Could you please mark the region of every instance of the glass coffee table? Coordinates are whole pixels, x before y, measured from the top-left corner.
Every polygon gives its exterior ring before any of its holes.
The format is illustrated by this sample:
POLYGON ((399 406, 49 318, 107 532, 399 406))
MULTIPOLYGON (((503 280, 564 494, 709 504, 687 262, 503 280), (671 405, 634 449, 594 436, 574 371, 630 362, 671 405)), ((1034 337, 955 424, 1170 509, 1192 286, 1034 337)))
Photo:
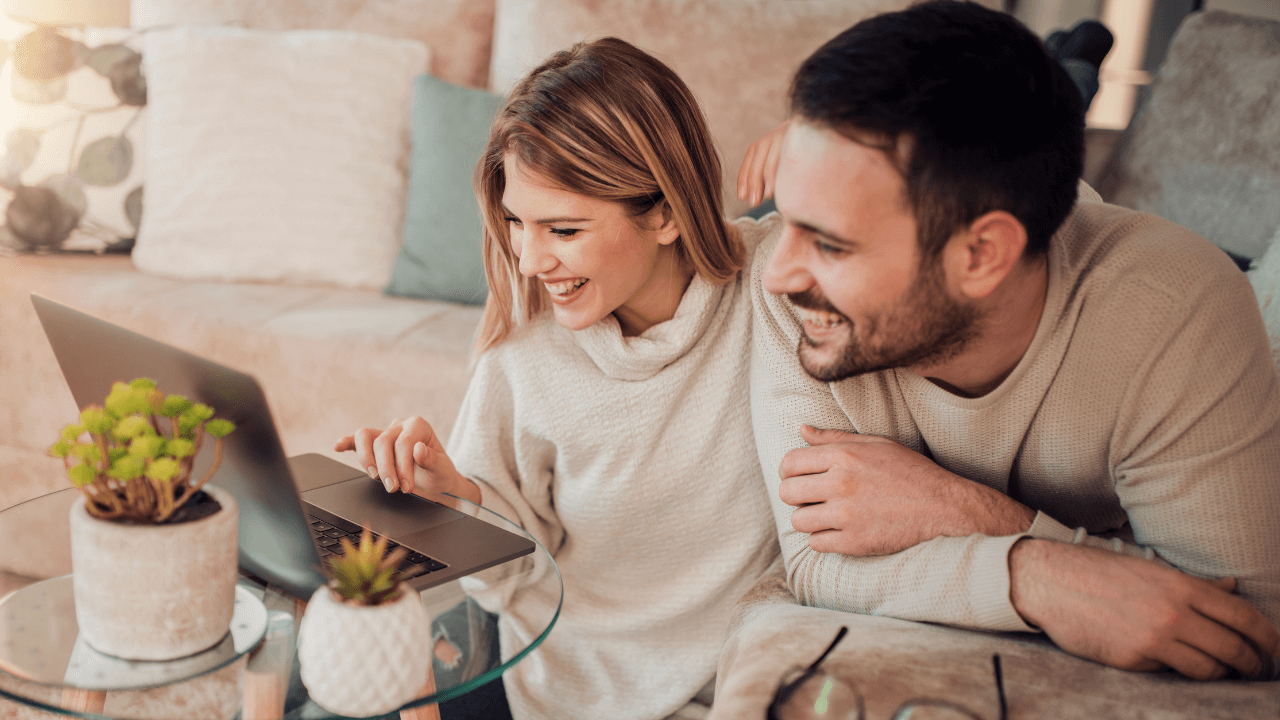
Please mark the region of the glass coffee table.
MULTIPOLYGON (((157 718, 240 718, 244 720, 321 720, 337 717, 310 700, 299 678, 295 649, 297 624, 306 604, 245 575, 237 587, 236 609, 228 634, 220 644, 198 655, 169 662, 130 662, 100 654, 78 639, 70 581, 72 571, 69 538, 69 511, 80 491, 67 488, 0 511, 0 711, 8 702, 71 717, 146 720, 157 718)), ((559 615, 559 605, 538 623, 541 629, 526 646, 506 648, 505 661, 497 650, 496 625, 468 590, 499 595, 533 578, 552 577, 563 600, 563 586, 552 558, 540 544, 533 554, 421 592, 428 613, 442 622, 433 631, 433 666, 418 697, 400 710, 402 720, 438 719, 437 703, 465 694, 501 676, 535 649, 552 629, 559 615)), ((430 499, 527 538, 525 530, 491 511, 451 496, 429 495, 430 499)))

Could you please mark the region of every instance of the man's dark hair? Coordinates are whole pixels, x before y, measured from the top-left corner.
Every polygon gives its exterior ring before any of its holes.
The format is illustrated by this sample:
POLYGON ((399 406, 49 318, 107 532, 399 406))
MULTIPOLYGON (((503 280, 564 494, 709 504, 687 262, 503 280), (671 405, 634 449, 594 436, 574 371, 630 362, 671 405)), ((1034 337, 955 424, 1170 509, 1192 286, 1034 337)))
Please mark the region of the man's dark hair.
POLYGON ((941 0, 866 19, 826 43, 801 65, 791 87, 791 111, 808 122, 831 129, 852 140, 883 149, 904 177, 908 199, 917 219, 919 243, 925 263, 937 260, 948 239, 987 211, 1006 210, 1023 224, 1029 237, 1024 256, 1039 256, 1072 208, 1083 163, 1083 108, 1080 93, 1060 65, 1050 59, 1039 39, 1013 17, 972 3, 941 0))

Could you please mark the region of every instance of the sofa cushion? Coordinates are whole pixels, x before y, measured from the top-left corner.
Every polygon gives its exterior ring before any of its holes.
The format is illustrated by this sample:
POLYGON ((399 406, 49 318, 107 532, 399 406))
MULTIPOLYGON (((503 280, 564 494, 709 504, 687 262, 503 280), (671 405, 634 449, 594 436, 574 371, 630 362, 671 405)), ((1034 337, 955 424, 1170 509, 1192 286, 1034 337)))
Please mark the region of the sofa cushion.
POLYGON ((131 0, 131 21, 134 27, 145 28, 190 24, 231 25, 264 30, 319 29, 345 30, 420 41, 432 49, 430 73, 456 84, 483 88, 487 84, 494 16, 494 0, 131 0))
MULTIPOLYGON (((786 118, 788 84, 801 61, 832 36, 871 14, 909 5, 903 0, 613 0, 502 0, 498 5, 489 88, 504 93, 550 54, 578 42, 613 35, 631 42, 667 63, 688 85, 700 103, 722 157, 726 211, 735 217, 749 208, 736 198, 736 176, 748 146, 786 118)), ((987 0, 983 4, 998 8, 1000 3, 987 0)))
POLYGON ((471 184, 472 174, 486 144, 490 123, 502 104, 502 97, 485 91, 457 86, 424 74, 415 80, 413 98, 413 146, 403 243, 386 290, 390 294, 475 304, 484 302, 487 292, 480 241, 483 225, 471 184))
POLYGON ((1235 255, 1253 259, 1261 256, 1280 221, 1280 102, 1280 23, 1218 11, 1190 14, 1178 29, 1146 103, 1136 113, 1097 185, 1106 201, 1157 214, 1197 232, 1235 255))
POLYGON ((335 283, 347 287, 380 288, 387 282, 400 243, 406 186, 412 80, 426 66, 427 50, 420 42, 338 31, 264 31, 187 25, 148 33, 144 65, 149 87, 147 206, 134 253, 135 264, 146 272, 181 278, 335 283))

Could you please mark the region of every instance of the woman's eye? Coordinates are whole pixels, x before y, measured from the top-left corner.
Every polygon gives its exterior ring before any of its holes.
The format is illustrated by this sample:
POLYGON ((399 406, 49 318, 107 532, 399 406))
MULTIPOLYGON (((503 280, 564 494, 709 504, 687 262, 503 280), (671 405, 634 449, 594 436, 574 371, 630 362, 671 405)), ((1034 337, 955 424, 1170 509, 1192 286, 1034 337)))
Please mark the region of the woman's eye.
POLYGON ((574 228, 551 228, 550 232, 557 236, 566 238, 571 237, 580 232, 580 229, 574 228))
POLYGON ((512 216, 506 216, 505 221, 509 224, 519 225, 521 224, 520 220, 512 216))

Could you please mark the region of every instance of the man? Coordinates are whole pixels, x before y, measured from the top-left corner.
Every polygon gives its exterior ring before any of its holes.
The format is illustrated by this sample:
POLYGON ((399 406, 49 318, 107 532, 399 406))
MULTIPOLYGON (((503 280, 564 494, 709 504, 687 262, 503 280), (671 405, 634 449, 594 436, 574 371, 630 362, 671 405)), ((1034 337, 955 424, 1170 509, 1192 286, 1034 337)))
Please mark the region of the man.
POLYGON ((1107 205, 1077 181, 1082 165, 1083 117, 1079 93, 1036 37, 1007 15, 960 2, 932 2, 861 22, 820 48, 799 69, 791 94, 793 117, 781 140, 775 198, 786 225, 779 240, 759 249, 752 271, 756 318, 752 413, 792 591, 805 604, 983 629, 1044 632, 1067 652, 1133 671, 1171 668, 1194 678, 1273 676, 1280 634, 1280 386, 1250 284, 1222 252, 1197 235, 1156 217, 1107 205))

